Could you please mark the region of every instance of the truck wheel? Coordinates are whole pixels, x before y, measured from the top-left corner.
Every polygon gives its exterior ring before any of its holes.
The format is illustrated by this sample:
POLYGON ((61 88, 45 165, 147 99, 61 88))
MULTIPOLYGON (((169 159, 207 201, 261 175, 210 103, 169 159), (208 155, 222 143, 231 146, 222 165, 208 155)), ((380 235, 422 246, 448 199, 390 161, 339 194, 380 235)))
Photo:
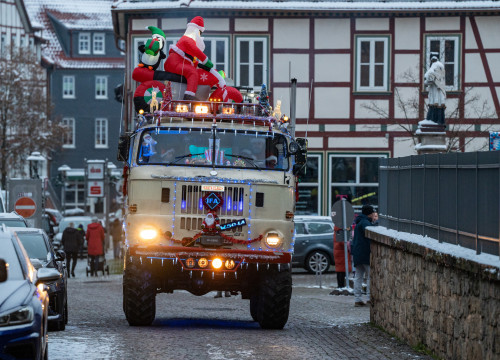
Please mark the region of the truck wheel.
POLYGON ((155 302, 156 290, 152 280, 151 273, 144 269, 140 269, 133 264, 130 264, 124 273, 123 282, 123 302, 124 312, 129 325, 134 326, 146 326, 151 325, 155 317, 156 306, 155 302))
POLYGON ((250 298, 250 312, 252 319, 256 322, 258 322, 258 296, 256 295, 252 295, 250 298))
POLYGON ((292 284, 291 271, 287 270, 280 272, 276 269, 271 269, 266 273, 261 276, 259 287, 257 314, 257 319, 262 329, 282 329, 285 325, 288 319, 289 313, 290 302, 292 291, 292 284))

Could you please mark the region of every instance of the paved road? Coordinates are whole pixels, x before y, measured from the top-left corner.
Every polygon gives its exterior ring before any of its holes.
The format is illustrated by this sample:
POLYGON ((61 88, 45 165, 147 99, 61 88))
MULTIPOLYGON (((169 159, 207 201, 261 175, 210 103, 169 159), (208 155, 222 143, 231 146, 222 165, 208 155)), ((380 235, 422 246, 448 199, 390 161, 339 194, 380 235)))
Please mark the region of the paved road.
POLYGON ((122 309, 121 275, 114 275, 97 278, 86 278, 85 273, 85 261, 80 261, 77 270, 77 278, 71 278, 69 286, 69 323, 65 331, 49 333, 49 359, 197 359, 223 360, 234 359, 396 359, 431 359, 415 352, 409 347, 369 325, 369 308, 353 308, 353 297, 329 295, 335 276, 332 272, 324 277, 322 290, 317 286, 314 276, 298 273, 293 274, 294 287, 289 320, 283 331, 261 330, 257 323, 253 322, 249 313, 249 301, 236 296, 214 299, 214 292, 198 298, 184 291, 177 291, 172 294, 158 294, 157 299, 157 316, 151 327, 130 327, 126 321, 122 309))

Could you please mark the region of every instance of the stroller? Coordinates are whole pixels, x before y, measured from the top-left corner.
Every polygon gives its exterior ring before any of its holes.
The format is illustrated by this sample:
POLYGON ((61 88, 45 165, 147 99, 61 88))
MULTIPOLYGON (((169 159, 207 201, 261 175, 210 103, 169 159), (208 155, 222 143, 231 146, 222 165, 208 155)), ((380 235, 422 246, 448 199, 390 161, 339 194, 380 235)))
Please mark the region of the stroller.
MULTIPOLYGON (((109 275, 109 265, 106 264, 106 260, 104 255, 99 255, 98 264, 96 271, 96 276, 100 270, 101 272, 102 270, 103 277, 105 274, 109 275)), ((87 259, 86 276, 88 277, 91 272, 91 260, 89 256, 88 255, 87 259)))

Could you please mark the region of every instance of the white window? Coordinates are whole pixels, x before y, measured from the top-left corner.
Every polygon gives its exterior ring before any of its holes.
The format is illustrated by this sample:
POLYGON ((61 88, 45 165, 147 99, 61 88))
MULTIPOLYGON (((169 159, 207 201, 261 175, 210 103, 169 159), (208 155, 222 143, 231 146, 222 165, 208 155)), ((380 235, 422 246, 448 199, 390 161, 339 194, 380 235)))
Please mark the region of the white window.
POLYGON ((63 147, 66 148, 74 148, 75 146, 75 119, 73 118, 63 118, 62 120, 62 124, 65 129, 65 133, 63 135, 63 147))
POLYGON ((95 121, 95 148, 107 148, 108 146, 108 120, 104 118, 97 118, 95 121))
POLYGON ((95 98, 98 99, 106 99, 108 98, 107 87, 107 77, 105 76, 96 76, 95 81, 95 98))
POLYGON ((307 157, 307 168, 306 175, 301 177, 298 189, 299 194, 299 198, 296 204, 296 213, 303 215, 320 215, 321 209, 322 193, 321 195, 322 172, 322 154, 313 154, 309 153, 307 157))
POLYGON ((79 33, 78 49, 78 53, 81 54, 90 54, 90 33, 79 33))
POLYGON ((356 91, 365 91, 372 92, 389 91, 389 37, 379 37, 357 36, 356 39, 356 91))
POLYGON ((378 206, 378 168, 379 158, 388 156, 384 154, 329 154, 329 187, 330 199, 328 213, 331 213, 331 208, 334 202, 338 200, 340 195, 345 195, 355 209, 359 209, 366 203, 373 205, 378 206))
POLYGON ((445 68, 445 77, 446 89, 449 91, 458 90, 460 89, 459 74, 460 44, 461 44, 459 35, 451 36, 437 36, 434 35, 430 36, 426 36, 426 72, 430 67, 431 53, 439 53, 439 61, 442 62, 445 68))
POLYGON ((206 37, 208 38, 204 38, 205 46, 204 52, 212 62, 217 70, 223 70, 226 74, 227 77, 230 77, 229 72, 228 62, 229 62, 228 56, 229 50, 229 39, 220 37, 212 38, 206 37))
POLYGON ((252 37, 240 37, 236 39, 236 85, 241 86, 253 87, 257 90, 262 84, 267 83, 268 73, 268 63, 267 38, 261 37, 256 38, 252 37))
POLYGON ((95 33, 93 36, 93 53, 96 54, 105 54, 105 34, 103 33, 95 33))
POLYGON ((73 76, 63 76, 63 98, 75 98, 75 77, 73 76))

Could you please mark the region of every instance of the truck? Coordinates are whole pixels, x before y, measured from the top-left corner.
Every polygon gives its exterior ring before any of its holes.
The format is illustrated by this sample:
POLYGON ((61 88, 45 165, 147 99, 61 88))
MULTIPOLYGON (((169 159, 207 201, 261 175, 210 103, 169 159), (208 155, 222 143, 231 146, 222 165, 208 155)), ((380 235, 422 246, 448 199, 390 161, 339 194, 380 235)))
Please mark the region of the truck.
POLYGON ((208 101, 170 99, 165 95, 158 108, 148 113, 139 110, 135 129, 119 137, 118 161, 124 161, 124 212, 123 225, 125 249, 123 279, 123 310, 130 326, 147 326, 153 322, 156 314, 156 294, 161 293, 172 293, 176 290, 184 290, 201 297, 211 291, 228 291, 249 301, 250 315, 264 329, 283 329, 288 319, 292 288, 291 265, 295 239, 294 216, 298 177, 306 163, 307 139, 292 137, 284 118, 275 116, 259 103, 222 102, 219 98, 208 101))

